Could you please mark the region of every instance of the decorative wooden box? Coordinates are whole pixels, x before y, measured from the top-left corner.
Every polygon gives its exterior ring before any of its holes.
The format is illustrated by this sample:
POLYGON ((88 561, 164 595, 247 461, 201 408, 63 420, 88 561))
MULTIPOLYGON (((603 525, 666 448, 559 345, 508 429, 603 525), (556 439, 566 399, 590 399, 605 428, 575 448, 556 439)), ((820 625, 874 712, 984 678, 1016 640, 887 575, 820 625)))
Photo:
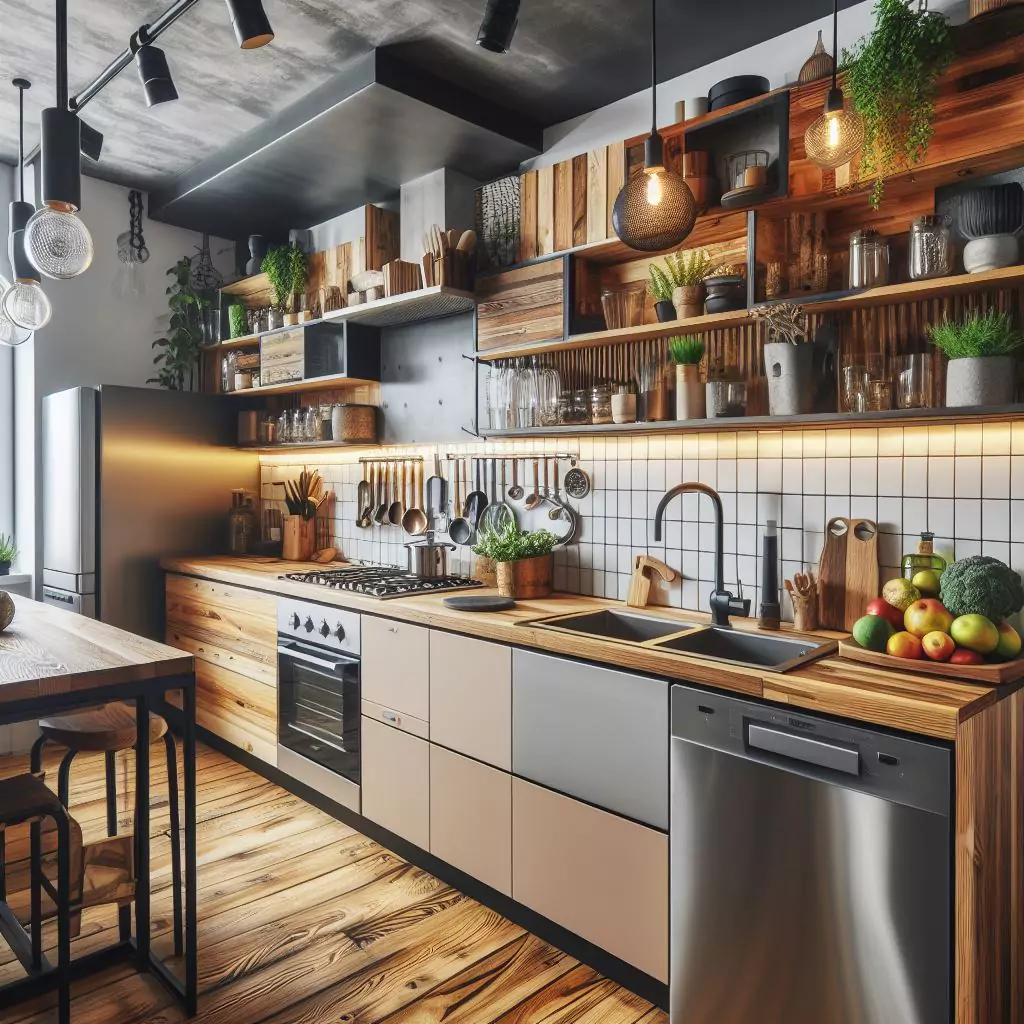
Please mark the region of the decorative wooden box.
POLYGON ((380 381, 380 351, 379 330, 365 325, 343 321, 338 323, 324 322, 289 327, 262 335, 260 339, 260 381, 262 386, 292 382, 327 376, 345 376, 357 379, 380 381))

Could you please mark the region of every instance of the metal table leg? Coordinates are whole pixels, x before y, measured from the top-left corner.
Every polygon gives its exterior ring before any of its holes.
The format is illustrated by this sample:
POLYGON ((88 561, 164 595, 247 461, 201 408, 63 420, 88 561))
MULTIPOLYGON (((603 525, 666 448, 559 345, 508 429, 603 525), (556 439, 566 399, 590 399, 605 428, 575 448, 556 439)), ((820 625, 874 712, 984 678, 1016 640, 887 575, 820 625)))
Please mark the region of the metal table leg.
POLYGON ((149 702, 147 697, 139 695, 136 699, 136 786, 135 841, 137 874, 135 900, 136 918, 136 947, 139 970, 148 970, 150 965, 150 788, 149 702))
POLYGON ((197 966, 197 852, 196 819, 197 815, 195 689, 194 677, 191 684, 182 688, 182 704, 184 720, 183 756, 184 763, 185 857, 185 928, 185 1002, 186 1010, 191 1017, 197 1010, 198 973, 197 966))

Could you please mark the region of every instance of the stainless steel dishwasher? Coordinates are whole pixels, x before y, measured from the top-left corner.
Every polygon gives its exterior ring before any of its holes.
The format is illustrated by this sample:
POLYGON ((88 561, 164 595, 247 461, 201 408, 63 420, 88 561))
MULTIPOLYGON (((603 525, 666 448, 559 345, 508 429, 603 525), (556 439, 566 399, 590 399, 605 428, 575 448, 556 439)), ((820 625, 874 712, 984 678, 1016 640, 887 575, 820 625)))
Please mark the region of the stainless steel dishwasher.
POLYGON ((670 1024, 710 1021, 731 1024, 949 1024, 951 1011, 951 751, 948 747, 676 685, 672 691, 671 804, 671 929, 670 1024))

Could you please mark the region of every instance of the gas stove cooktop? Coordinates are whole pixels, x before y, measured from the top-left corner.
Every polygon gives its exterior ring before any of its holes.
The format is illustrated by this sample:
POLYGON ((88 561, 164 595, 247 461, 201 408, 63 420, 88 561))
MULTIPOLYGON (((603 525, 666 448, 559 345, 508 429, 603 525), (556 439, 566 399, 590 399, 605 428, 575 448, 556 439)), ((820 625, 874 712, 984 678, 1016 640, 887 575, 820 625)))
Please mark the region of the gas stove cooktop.
POLYGON ((460 590, 482 586, 481 581, 457 576, 447 576, 432 578, 421 577, 394 566, 364 565, 353 565, 347 568, 334 570, 329 569, 285 574, 280 578, 337 589, 380 599, 387 599, 431 593, 460 590))

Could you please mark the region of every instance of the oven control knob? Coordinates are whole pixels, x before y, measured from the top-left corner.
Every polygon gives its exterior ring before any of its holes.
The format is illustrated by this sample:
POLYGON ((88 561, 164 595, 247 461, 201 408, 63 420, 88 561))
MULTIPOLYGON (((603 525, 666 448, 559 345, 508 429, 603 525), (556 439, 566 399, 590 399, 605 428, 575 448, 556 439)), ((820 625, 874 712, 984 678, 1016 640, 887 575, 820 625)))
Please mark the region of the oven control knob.
POLYGON ((307 617, 304 624, 304 627, 307 633, 311 633, 314 628, 314 623, 311 617, 307 617))
POLYGON ((292 628, 297 630, 301 624, 301 619, 298 613, 293 613, 290 618, 290 624, 292 628))
POLYGON ((325 638, 329 637, 331 630, 325 618, 319 628, 319 633, 325 638))
POLYGON ((341 623, 338 623, 333 633, 333 634, 338 641, 344 641, 346 636, 345 630, 341 623))

